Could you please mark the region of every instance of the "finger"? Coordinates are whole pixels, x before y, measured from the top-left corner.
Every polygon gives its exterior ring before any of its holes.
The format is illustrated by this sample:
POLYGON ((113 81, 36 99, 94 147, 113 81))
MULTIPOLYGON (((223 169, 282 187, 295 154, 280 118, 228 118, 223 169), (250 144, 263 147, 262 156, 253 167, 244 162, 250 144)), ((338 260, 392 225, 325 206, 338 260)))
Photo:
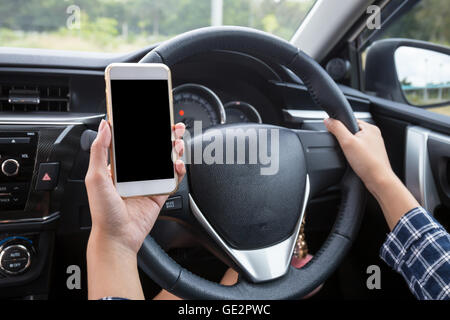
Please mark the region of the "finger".
POLYGON ((110 128, 108 124, 105 120, 102 120, 99 127, 97 136, 93 143, 91 147, 90 157, 89 168, 95 171, 107 172, 108 162, 108 152, 111 141, 111 133, 110 128))
POLYGON ((358 124, 367 124, 369 123, 365 121, 360 119, 356 119, 358 124))
POLYGON ((186 170, 185 165, 183 161, 179 159, 175 163, 175 169, 177 173, 178 177, 178 182, 180 183, 184 177, 185 173, 186 175, 186 170))
POLYGON ((182 123, 179 123, 175 124, 173 129, 175 133, 175 139, 179 139, 182 138, 185 132, 185 125, 182 123))
POLYGON ((358 124, 361 130, 356 134, 358 136, 363 134, 367 132, 367 133, 371 132, 372 133, 380 134, 381 133, 379 127, 373 124, 360 120, 360 122, 358 122, 358 124))
POLYGON ((329 118, 324 120, 325 126, 327 127, 328 131, 332 133, 337 139, 341 144, 348 140, 349 139, 353 138, 352 134, 341 121, 335 119, 329 118))
POLYGON ((177 154, 179 158, 183 156, 184 150, 184 144, 183 140, 177 139, 176 141, 175 139, 174 147, 177 154))
POLYGON ((366 128, 370 126, 371 125, 367 122, 359 119, 357 119, 358 127, 359 125, 360 129, 366 128))
POLYGON ((228 286, 231 286, 237 283, 239 275, 236 271, 230 268, 229 268, 221 279, 220 284, 228 286))

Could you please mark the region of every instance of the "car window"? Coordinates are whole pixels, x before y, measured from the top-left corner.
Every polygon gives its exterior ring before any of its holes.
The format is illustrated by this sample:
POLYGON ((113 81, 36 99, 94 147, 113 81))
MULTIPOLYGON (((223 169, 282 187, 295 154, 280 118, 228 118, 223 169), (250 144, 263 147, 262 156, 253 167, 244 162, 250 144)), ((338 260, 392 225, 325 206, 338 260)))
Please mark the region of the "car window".
MULTIPOLYGON (((374 41, 392 38, 402 38, 425 41, 445 46, 450 46, 450 7, 447 0, 415 0, 409 1, 393 0, 382 10, 381 20, 387 22, 378 30, 372 30, 368 28, 362 32, 358 39, 361 64, 361 79, 364 79, 365 59, 367 50, 374 41)), ((430 61, 430 52, 426 56, 418 50, 411 50, 410 54, 396 55, 397 70, 399 74, 401 84, 407 100, 410 104, 421 106, 429 105, 435 102, 450 100, 450 79, 446 72, 450 67, 448 63, 449 59, 445 56, 433 59, 440 62, 434 67, 430 61), (424 68, 428 68, 427 72, 422 71, 416 73, 425 76, 420 79, 415 79, 415 71, 424 68)), ((428 110, 450 115, 450 104, 434 108, 428 108, 428 110)))
POLYGON ((382 32, 381 33, 378 38, 405 38, 425 41, 448 46, 450 45, 450 8, 448 0, 421 0, 407 12, 399 17, 382 32))
POLYGON ((0 46, 17 47, 112 52, 122 52, 144 47, 152 43, 162 41, 189 30, 212 25, 233 25, 253 27, 276 35, 286 39, 292 37, 303 19, 314 4, 316 0, 63 0, 15 0, 13 1, 0 1, 0 46))

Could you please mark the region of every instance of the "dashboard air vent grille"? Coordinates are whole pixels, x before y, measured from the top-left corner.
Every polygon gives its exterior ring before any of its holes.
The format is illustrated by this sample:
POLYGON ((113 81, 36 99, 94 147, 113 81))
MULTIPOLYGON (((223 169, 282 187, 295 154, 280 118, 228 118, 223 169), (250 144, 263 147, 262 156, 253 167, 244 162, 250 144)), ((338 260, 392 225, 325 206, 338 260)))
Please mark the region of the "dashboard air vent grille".
POLYGON ((70 110, 70 100, 69 87, 62 85, 42 85, 22 84, 0 83, 0 111, 18 112, 37 111, 66 112, 70 110))

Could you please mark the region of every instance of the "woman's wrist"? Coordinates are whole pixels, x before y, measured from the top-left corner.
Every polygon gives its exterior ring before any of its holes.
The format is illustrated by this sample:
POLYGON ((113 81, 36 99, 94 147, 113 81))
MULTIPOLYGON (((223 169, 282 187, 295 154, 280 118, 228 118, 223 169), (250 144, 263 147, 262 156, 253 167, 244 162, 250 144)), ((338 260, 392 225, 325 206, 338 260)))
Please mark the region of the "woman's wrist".
POLYGON ((382 173, 376 174, 373 178, 368 181, 364 181, 367 188, 371 194, 373 194, 377 198, 382 197, 385 192, 393 186, 398 184, 398 182, 402 183, 391 169, 382 173))
POLYGON ((89 237, 87 250, 88 258, 90 254, 99 255, 103 256, 107 255, 111 258, 115 257, 119 258, 123 258, 135 260, 137 259, 137 252, 129 248, 112 237, 94 227, 93 226, 89 237))
POLYGON ((375 183, 368 185, 366 185, 368 189, 376 199, 380 206, 390 229, 393 230, 396 225, 403 215, 414 208, 420 206, 416 199, 414 197, 399 178, 392 172, 379 177, 375 183))
POLYGON ((87 256, 89 299, 99 299, 108 296, 120 297, 130 299, 144 299, 138 273, 137 254, 136 252, 118 243, 114 240, 98 231, 93 229, 89 238, 87 252, 87 256))

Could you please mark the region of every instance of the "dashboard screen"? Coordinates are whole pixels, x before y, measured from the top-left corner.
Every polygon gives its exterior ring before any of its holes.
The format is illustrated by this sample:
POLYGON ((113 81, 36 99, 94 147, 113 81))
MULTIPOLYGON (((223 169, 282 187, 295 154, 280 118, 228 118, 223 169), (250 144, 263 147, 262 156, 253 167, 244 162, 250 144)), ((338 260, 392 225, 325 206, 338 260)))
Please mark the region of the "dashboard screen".
POLYGON ((118 183, 125 182, 142 181, 174 178, 174 171, 171 155, 172 149, 168 81, 164 80, 111 80, 111 97, 113 118, 116 178, 118 183))

